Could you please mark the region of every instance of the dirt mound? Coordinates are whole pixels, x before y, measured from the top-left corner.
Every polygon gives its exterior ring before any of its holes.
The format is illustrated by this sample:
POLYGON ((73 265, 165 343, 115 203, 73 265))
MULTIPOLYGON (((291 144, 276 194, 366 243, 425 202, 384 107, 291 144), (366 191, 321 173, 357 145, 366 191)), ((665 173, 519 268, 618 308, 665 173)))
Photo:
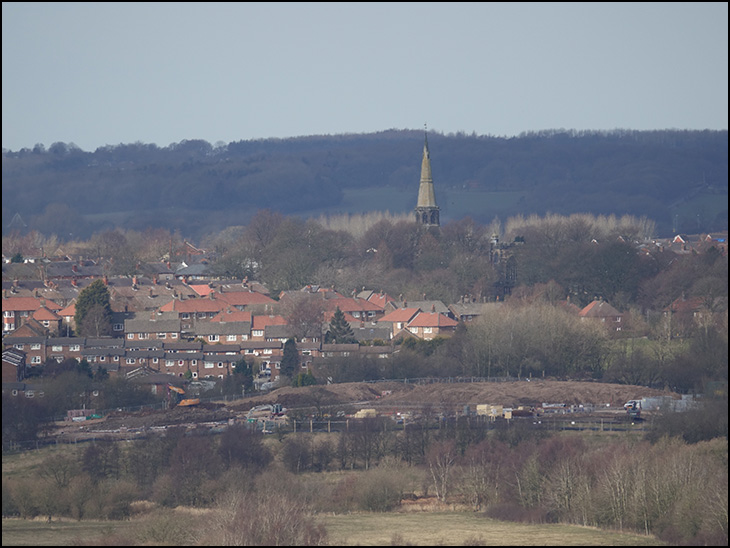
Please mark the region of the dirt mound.
POLYGON ((231 410, 219 405, 213 406, 187 407, 178 407, 168 410, 145 411, 133 413, 123 413, 119 412, 109 415, 104 422, 104 429, 117 429, 122 428, 133 429, 145 427, 185 425, 208 422, 214 422, 227 421, 232 415, 231 410))
POLYGON ((466 382, 419 384, 395 382, 371 383, 347 383, 298 388, 284 387, 263 395, 238 402, 229 407, 244 409, 264 403, 279 403, 288 408, 317 405, 332 405, 350 403, 376 403, 381 406, 427 406, 451 407, 482 404, 491 404, 515 407, 521 405, 540 405, 544 403, 564 403, 568 405, 622 406, 628 400, 662 395, 680 398, 676 394, 639 386, 581 381, 524 380, 511 382, 466 382))
MULTIPOLYGON (((209 404, 192 407, 176 407, 170 410, 129 413, 113 413, 98 421, 82 423, 80 427, 72 426, 73 434, 78 435, 80 431, 119 431, 124 432, 162 426, 190 426, 202 423, 223 422, 235 417, 241 420, 253 406, 277 403, 288 409, 320 408, 329 412, 334 408, 372 407, 384 412, 407 410, 421 411, 429 407, 435 411, 460 412, 468 405, 474 409, 479 404, 501 405, 507 407, 538 406, 544 403, 563 403, 569 405, 586 405, 620 407, 628 400, 656 396, 680 397, 679 395, 639 386, 577 381, 526 380, 509 382, 464 382, 421 384, 398 382, 366 383, 347 383, 296 388, 284 387, 225 405, 209 404)), ((63 424, 58 430, 71 432, 68 424, 63 424)))
POLYGON ((603 405, 620 406, 628 400, 668 394, 658 390, 636 386, 593 382, 532 380, 496 383, 463 383, 418 385, 408 392, 394 391, 383 400, 398 401, 412 405, 474 405, 486 403, 513 407, 521 405, 539 405, 543 403, 564 403, 570 405, 603 405))

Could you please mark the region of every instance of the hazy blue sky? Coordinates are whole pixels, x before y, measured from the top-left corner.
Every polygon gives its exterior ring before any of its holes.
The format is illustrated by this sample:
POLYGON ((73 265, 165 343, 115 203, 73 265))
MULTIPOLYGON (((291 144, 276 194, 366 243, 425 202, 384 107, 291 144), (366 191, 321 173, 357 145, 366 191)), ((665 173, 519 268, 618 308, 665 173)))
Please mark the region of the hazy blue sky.
POLYGON ((728 3, 266 3, 2 3, 2 147, 13 150, 61 141, 92 151, 100 146, 139 141, 164 146, 186 139, 203 139, 211 142, 322 134, 366 133, 392 129, 420 129, 427 122, 429 130, 504 136, 545 129, 728 129, 728 3))

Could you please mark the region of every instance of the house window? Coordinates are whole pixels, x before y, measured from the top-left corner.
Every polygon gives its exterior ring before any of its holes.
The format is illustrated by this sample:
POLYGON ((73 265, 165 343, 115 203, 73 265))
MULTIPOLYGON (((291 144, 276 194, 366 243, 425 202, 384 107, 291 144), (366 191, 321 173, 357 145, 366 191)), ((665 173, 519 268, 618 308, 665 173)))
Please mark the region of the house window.
POLYGON ((186 319, 190 319, 190 314, 188 313, 182 313, 181 315, 181 319, 188 320, 186 319))
POLYGON ((219 336, 217 335, 209 335, 209 342, 218 342, 219 340, 219 336))
POLYGON ((140 340, 144 340, 149 339, 149 333, 139 333, 139 335, 138 336, 140 340))
POLYGON ((60 352, 63 351, 63 347, 60 345, 53 345, 52 347, 52 351, 56 352, 60 352))
POLYGON ((129 340, 133 340, 134 338, 134 334, 132 333, 128 333, 127 335, 127 339, 129 340))
POLYGON ((176 339, 178 338, 178 334, 176 333, 172 333, 171 336, 172 339, 176 339))
POLYGON ((70 351, 76 351, 76 352, 80 351, 80 345, 71 345, 69 348, 70 351))
POLYGON ((430 327, 424 327, 423 330, 424 334, 431 334, 433 331, 434 330, 430 327))
POLYGON ((224 366, 223 362, 218 362, 218 366, 219 368, 223 368, 224 366))
POLYGON ((234 342, 237 340, 237 336, 235 335, 228 335, 227 337, 227 341, 230 342, 234 342))
POLYGON ((31 360, 31 364, 34 365, 40 364, 42 363, 41 358, 41 356, 32 356, 31 360))
POLYGON ((126 361, 126 363, 132 365, 136 363, 136 359, 134 358, 127 358, 126 361))
POLYGON ((106 358, 105 356, 100 356, 99 361, 104 362, 106 358))
POLYGON ((23 344, 16 344, 15 343, 14 348, 19 350, 23 350, 24 346, 23 344))
POLYGON ((175 364, 174 360, 166 360, 165 364, 167 368, 168 367, 171 367, 175 365, 175 364))
POLYGON ((166 333, 158 333, 157 336, 158 339, 166 339, 166 333))
POLYGON ((153 360, 152 360, 154 364, 157 364, 159 360, 157 359, 159 358, 153 358, 153 360))
POLYGON ((30 346, 30 350, 40 350, 41 348, 41 344, 39 343, 32 343, 30 346))
POLYGON ((28 398, 33 398, 34 396, 34 391, 32 390, 27 390, 25 393, 25 397, 28 398))
POLYGON ((252 332, 252 336, 262 336, 264 335, 264 331, 262 330, 253 330, 252 332))
POLYGON ((119 361, 119 356, 114 356, 114 360, 112 361, 117 362, 119 361))
POLYGON ((14 312, 12 311, 5 311, 4 313, 4 317, 7 318, 13 318, 14 316, 14 312))
POLYGON ((123 324, 117 323, 113 325, 113 330, 116 331, 123 331, 123 324))
POLYGON ((178 365, 182 367, 183 365, 184 367, 184 360, 178 360, 178 365))
POLYGON ((204 367, 207 368, 212 368, 214 367, 214 363, 213 362, 205 361, 204 363, 204 367))
POLYGON ((196 372, 192 372, 192 378, 198 378, 198 373, 196 372))

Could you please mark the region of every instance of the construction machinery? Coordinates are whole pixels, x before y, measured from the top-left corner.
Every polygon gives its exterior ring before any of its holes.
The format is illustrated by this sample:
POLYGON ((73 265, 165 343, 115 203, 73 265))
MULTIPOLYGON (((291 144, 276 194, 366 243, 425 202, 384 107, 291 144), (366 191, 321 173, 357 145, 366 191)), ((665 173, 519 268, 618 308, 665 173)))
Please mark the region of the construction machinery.
POLYGON ((641 410, 642 406, 640 400, 630 400, 624 404, 624 408, 626 411, 630 419, 635 420, 641 420, 641 410))
POLYGON ((194 406, 200 403, 200 398, 185 398, 185 392, 182 388, 178 387, 168 384, 168 388, 170 395, 170 403, 174 401, 177 406, 194 406), (171 395, 175 393, 175 396, 171 395))

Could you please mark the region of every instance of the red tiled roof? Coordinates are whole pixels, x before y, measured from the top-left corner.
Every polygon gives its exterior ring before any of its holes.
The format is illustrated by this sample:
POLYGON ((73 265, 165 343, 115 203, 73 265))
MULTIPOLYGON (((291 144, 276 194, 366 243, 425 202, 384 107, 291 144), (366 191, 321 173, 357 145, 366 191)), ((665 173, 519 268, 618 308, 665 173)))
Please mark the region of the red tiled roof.
POLYGON ((56 321, 60 320, 60 316, 54 312, 44 307, 41 307, 33 313, 33 318, 38 321, 56 321))
POLYGON ((261 293, 252 291, 233 291, 235 292, 217 293, 216 292, 215 299, 220 299, 233 306, 244 306, 260 304, 269 304, 276 303, 276 301, 270 297, 261 293))
POLYGON ((44 300, 33 297, 10 297, 2 299, 2 311, 27 311, 36 310, 45 305, 49 310, 59 310, 63 307, 50 300, 44 300))
POLYGON ((412 319, 421 310, 418 308, 401 308, 387 314, 378 321, 380 322, 406 322, 412 319))
POLYGON ((421 312, 408 323, 408 327, 456 327, 459 323, 443 314, 435 312, 421 312))
POLYGON ((58 315, 63 317, 66 316, 75 316, 75 303, 71 303, 71 304, 59 311, 58 310, 58 315))
POLYGON ((284 317, 276 315, 254 315, 252 319, 252 329, 263 329, 267 326, 272 325, 287 325, 287 321, 284 317))
POLYGON ((392 302, 397 302, 394 298, 384 293, 373 293, 367 300, 371 303, 377 305, 380 309, 384 309, 387 303, 392 302))
POLYGON ((189 284, 189 287, 199 295, 203 297, 208 296, 213 289, 207 284, 189 284))
POLYGON ((229 307, 219 313, 210 320, 216 322, 252 322, 252 316, 250 311, 241 311, 237 309, 229 307))
POLYGON ((580 317, 598 317, 621 316, 621 313, 605 301, 599 301, 597 300, 592 302, 581 310, 579 314, 580 317))
POLYGON ((702 307, 705 301, 701 297, 683 298, 680 297, 673 302, 667 309, 676 313, 691 313, 696 311, 702 307))

